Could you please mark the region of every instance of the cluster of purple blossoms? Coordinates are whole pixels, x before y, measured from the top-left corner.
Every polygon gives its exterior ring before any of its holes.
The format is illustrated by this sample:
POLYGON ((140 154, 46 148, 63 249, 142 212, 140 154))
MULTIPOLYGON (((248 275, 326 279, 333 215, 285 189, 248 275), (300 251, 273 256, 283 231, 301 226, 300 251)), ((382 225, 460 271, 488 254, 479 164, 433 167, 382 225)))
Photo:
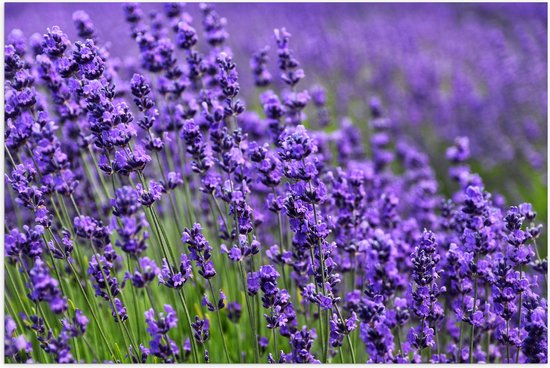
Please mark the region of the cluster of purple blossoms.
POLYGON ((174 309, 169 305, 164 305, 164 309, 165 313, 160 312, 156 316, 154 310, 150 309, 145 312, 145 319, 147 326, 147 331, 152 338, 149 349, 142 348, 142 353, 145 354, 145 359, 148 354, 151 354, 161 359, 166 363, 172 363, 176 362, 179 355, 179 349, 177 345, 168 335, 169 331, 177 327, 178 321, 177 315, 174 309))
POLYGON ((59 287, 59 282, 55 278, 51 277, 49 268, 40 258, 36 258, 33 268, 29 272, 29 283, 27 287, 30 292, 28 296, 30 300, 36 303, 43 301, 46 301, 49 305, 50 309, 56 314, 60 314, 67 310, 68 306, 66 298, 63 295, 59 287))
POLYGON ((152 260, 147 257, 139 258, 138 264, 138 268, 133 275, 130 275, 129 272, 125 275, 131 280, 134 287, 139 288, 147 287, 159 274, 160 270, 156 264, 154 260, 152 260))
MULTIPOLYGON (((8 34, 5 49, 5 124, 6 182, 5 269, 6 278, 5 361, 52 363, 108 362, 135 363, 332 363, 547 363, 547 259, 539 244, 545 240, 539 203, 513 205, 476 171, 471 157, 479 140, 453 134, 454 143, 445 151, 446 162, 435 161, 403 126, 403 117, 383 92, 381 98, 362 95, 358 109, 350 98, 344 111, 336 105, 347 96, 325 79, 305 77, 310 64, 301 58, 304 44, 299 31, 275 30, 272 48, 249 45, 249 85, 241 64, 243 53, 232 50, 226 20, 212 5, 202 4, 195 8, 173 3, 158 10, 154 4, 124 4, 121 11, 129 27, 131 46, 120 59, 88 12, 78 11, 70 18, 78 39, 71 41, 61 26, 53 26, 27 39, 19 29, 8 34)), ((419 77, 414 82, 418 106, 428 100, 419 77)), ((387 89, 396 89, 390 79, 382 77, 387 89)), ((411 120, 425 115, 411 108, 411 120)), ((370 69, 357 74, 378 74, 370 69)), ((423 109, 439 110, 428 103, 423 109)))
POLYGON ((445 287, 439 287, 437 282, 439 278, 438 272, 436 271, 440 258, 437 253, 437 245, 434 234, 430 232, 424 231, 412 256, 412 277, 415 287, 411 290, 412 308, 413 312, 422 321, 420 327, 411 329, 408 336, 409 343, 420 351, 435 344, 435 331, 440 328, 437 325, 437 321, 443 318, 443 311, 442 307, 438 301, 440 294, 445 292, 445 287))
POLYGON ((212 262, 211 257, 212 248, 209 243, 201 232, 202 228, 199 223, 193 225, 192 229, 185 229, 182 240, 188 247, 190 254, 190 260, 195 261, 195 265, 200 268, 199 274, 206 279, 210 279, 216 275, 216 271, 212 262))
POLYGON ((296 316, 291 300, 290 295, 287 290, 278 288, 277 284, 277 280, 280 276, 275 267, 269 265, 260 267, 259 271, 248 274, 248 294, 255 295, 260 288, 262 292, 262 304, 264 308, 269 310, 269 314, 264 314, 267 322, 267 328, 272 329, 278 329, 283 336, 290 336, 296 328, 297 323, 296 316))
POLYGON ((25 335, 20 335, 16 336, 15 334, 17 327, 16 323, 11 316, 7 315, 5 317, 5 338, 4 347, 5 355, 11 357, 18 363, 32 363, 32 360, 26 358, 26 354, 29 354, 32 350, 32 344, 26 340, 25 335))
POLYGON ((159 283, 164 285, 170 288, 178 289, 182 287, 188 279, 192 277, 191 268, 192 270, 191 262, 186 254, 182 253, 180 259, 180 263, 178 269, 173 269, 171 264, 164 257, 162 261, 163 263, 160 274, 158 275, 159 283))
POLYGON ((71 349, 70 340, 75 339, 82 338, 87 329, 88 319, 81 310, 76 309, 74 317, 71 318, 67 317, 61 320, 61 330, 57 338, 51 329, 47 329, 45 320, 37 315, 31 315, 27 318, 25 314, 23 319, 29 329, 33 330, 39 343, 41 348, 47 353, 51 355, 56 363, 77 363, 72 354, 71 349))
POLYGON ((88 274, 92 276, 94 281, 94 287, 96 295, 109 302, 113 317, 116 322, 122 322, 128 318, 126 308, 117 296, 121 293, 119 282, 114 271, 117 262, 119 257, 110 244, 103 249, 103 255, 97 254, 97 253, 93 255, 89 263, 88 274))
POLYGON ((135 190, 127 185, 116 190, 115 195, 115 199, 111 200, 113 207, 112 214, 118 218, 115 221, 115 227, 119 237, 115 245, 120 247, 123 251, 133 256, 138 256, 144 252, 147 246, 146 242, 149 237, 148 232, 141 229, 148 226, 144 212, 139 212, 140 208, 140 204, 146 205, 140 197, 139 188, 135 190))
MULTIPOLYGON (((204 346, 207 341, 210 337, 210 322, 207 318, 201 319, 197 316, 195 316, 195 322, 191 323, 193 334, 194 341, 198 344, 204 346)), ((209 352, 205 347, 203 357, 205 363, 209 363, 209 352)))

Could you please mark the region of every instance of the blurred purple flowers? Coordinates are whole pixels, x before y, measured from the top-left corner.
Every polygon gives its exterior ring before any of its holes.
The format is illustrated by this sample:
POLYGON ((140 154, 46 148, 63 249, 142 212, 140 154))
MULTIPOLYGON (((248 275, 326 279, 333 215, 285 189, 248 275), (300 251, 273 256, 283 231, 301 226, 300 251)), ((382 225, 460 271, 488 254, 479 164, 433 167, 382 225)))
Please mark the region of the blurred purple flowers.
MULTIPOLYGON (((430 37, 425 50, 414 40, 417 35, 437 33, 441 23, 420 22, 408 36, 395 37, 418 18, 418 12, 390 26, 385 15, 370 25, 351 16, 344 29, 354 35, 344 40, 336 33, 317 38, 312 30, 329 26, 326 20, 313 17, 324 5, 303 19, 305 29, 278 28, 271 32, 271 46, 258 45, 259 35, 229 32, 230 24, 213 5, 188 6, 174 2, 160 9, 148 4, 124 4, 118 18, 126 20, 131 48, 119 59, 106 34, 84 10, 76 11, 69 20, 77 38, 69 38, 65 28, 54 25, 28 38, 19 30, 10 31, 5 45, 5 271, 6 277, 5 362, 72 363, 87 362, 162 363, 332 363, 547 363, 547 261, 536 241, 544 239, 539 203, 513 205, 476 171, 481 156, 501 140, 503 154, 486 157, 493 163, 518 158, 536 168, 544 167, 538 122, 545 114, 540 101, 523 97, 537 87, 543 58, 536 48, 542 38, 539 14, 509 29, 511 38, 483 22, 481 11, 462 21, 454 19, 464 6, 433 6, 434 14, 467 26, 465 46, 448 46, 430 37), (450 143, 445 153, 428 151, 423 126, 426 121, 438 124, 429 130, 450 143), (498 53, 475 60, 462 47, 478 47, 486 42, 500 45, 498 53), (389 31, 386 42, 404 49, 400 52, 366 42, 389 31), (533 73, 520 73, 532 87, 517 80, 516 72, 524 70, 525 55, 533 56, 533 73), (430 50, 434 44, 449 53, 439 60, 430 50), (480 76, 499 65, 500 76, 480 76), (522 143, 516 147, 503 138, 514 135, 522 143), (245 54, 238 45, 241 38, 249 39, 245 54), (352 44, 354 51, 350 60, 343 51, 352 44), (482 38, 472 42, 470 32, 482 38)), ((510 9, 494 11, 507 24, 510 9)))

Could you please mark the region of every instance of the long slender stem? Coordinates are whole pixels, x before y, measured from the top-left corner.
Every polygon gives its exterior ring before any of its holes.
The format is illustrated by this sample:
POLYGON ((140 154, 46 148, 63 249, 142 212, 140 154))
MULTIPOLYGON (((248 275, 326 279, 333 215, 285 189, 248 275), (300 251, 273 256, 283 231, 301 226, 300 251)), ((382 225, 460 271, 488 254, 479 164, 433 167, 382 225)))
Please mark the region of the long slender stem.
MULTIPOLYGON (((470 333, 470 341, 469 358, 469 362, 473 364, 473 351, 474 343, 475 331, 475 327, 472 320, 472 323, 470 333)), ((476 311, 477 302, 478 280, 478 275, 476 274, 474 278, 474 297, 473 302, 472 319, 476 311)))
POLYGON ((251 303, 248 295, 246 291, 247 289, 246 278, 244 270, 242 266, 241 262, 238 262, 243 286, 245 290, 245 294, 246 304, 252 331, 254 336, 254 349, 255 363, 259 362, 259 355, 258 335, 256 330, 255 319, 253 313, 251 309, 251 303))
MULTIPOLYGON (((506 347, 507 363, 510 363, 510 344, 508 343, 506 343, 506 347)), ((506 335, 509 336, 509 320, 510 319, 506 320, 506 335)))
MULTIPOLYGON (((521 333, 522 312, 522 301, 523 293, 524 292, 520 291, 519 296, 518 316, 518 332, 521 333)), ((515 359, 516 365, 519 361, 520 349, 518 348, 516 352, 516 356, 515 359)), ((522 279, 523 275, 523 265, 521 265, 520 268, 520 280, 522 279)))
POLYGON ((403 357, 403 352, 400 335, 400 330, 399 326, 396 326, 396 330, 395 333, 398 346, 398 347, 401 357, 403 357))
MULTIPOLYGON (((191 335, 193 330, 192 327, 191 322, 191 318, 189 313, 185 296, 182 289, 181 288, 177 294, 179 295, 182 305, 183 305, 187 323, 189 329, 191 333, 191 335)), ((199 363, 199 356, 197 350, 197 346, 196 341, 195 341, 193 336, 191 336, 191 341, 192 349, 196 364, 197 363, 199 363)))
MULTIPOLYGON (((232 363, 228 350, 222 325, 221 323, 221 319, 219 310, 217 310, 215 314, 217 315, 218 326, 219 328, 223 346, 225 355, 229 363, 232 363)), ((213 289, 212 284, 210 280, 208 280, 209 287, 211 292, 215 307, 217 308, 218 302, 213 289)))
MULTIPOLYGON (((150 213, 156 230, 160 245, 165 257, 168 261, 168 253, 170 253, 172 261, 176 265, 176 259, 174 255, 171 251, 171 248, 163 242, 168 242, 168 239, 162 225, 158 219, 155 210, 151 205, 150 209, 150 213), (165 249, 168 248, 168 251, 165 249)), ((191 318, 190 317, 185 296, 182 289, 179 289, 178 295, 179 295, 184 311, 186 315, 186 319, 190 333, 192 334, 191 318)), ((191 340, 192 349, 196 364, 200 362, 199 361, 196 343, 192 337, 191 340)), ((145 183, 140 173, 139 177, 143 184, 145 187, 145 183)), ((169 261, 168 263, 170 268, 173 273, 172 267, 169 261)))
MULTIPOLYGON (((320 263, 320 270, 322 282, 322 291, 325 296, 326 293, 325 266, 324 256, 322 246, 322 242, 318 241, 317 243, 319 255, 320 263)), ((329 342, 328 343, 329 336, 328 330, 329 322, 329 312, 327 309, 326 316, 325 332, 324 339, 325 348, 324 353, 324 360, 326 363, 328 358, 329 342)), ((313 211, 315 224, 316 226, 318 223, 317 211, 315 204, 312 204, 313 211)), ((308 182, 310 192, 313 192, 313 187, 310 179, 308 182)), ((321 318, 321 315, 318 317, 321 318)), ((313 264, 313 258, 312 261, 313 264)))
MULTIPOLYGON (((356 362, 355 353, 352 341, 348 332, 346 335, 346 337, 347 341, 350 348, 351 357, 352 359, 352 363, 355 364, 356 362)), ((338 316, 343 323, 345 320, 342 315, 337 305, 335 303, 334 308, 338 316)))
MULTIPOLYGON (((178 230, 180 233, 182 232, 181 223, 176 207, 171 194, 169 191, 168 194, 169 200, 174 217, 174 221, 178 230)), ((167 178, 164 171, 162 163, 160 159, 159 153, 156 151, 155 152, 156 159, 163 179, 167 184, 167 178)), ((149 134, 152 140, 152 136, 149 130, 149 134)))
MULTIPOLYGON (((116 356, 111 348, 111 342, 108 341, 101 325, 92 305, 89 300, 87 294, 82 285, 76 271, 66 255, 64 253, 64 258, 71 271, 75 277, 80 290, 96 324, 100 333, 100 334, 113 358, 116 356)), ((53 238, 57 242, 50 229, 48 229, 53 238)), ((59 249, 63 252, 63 248, 59 249)), ((58 243, 58 247, 60 246, 58 243)))
MULTIPOLYGON (((166 241, 165 235, 161 225, 158 221, 157 217, 152 207, 151 209, 151 213, 153 220, 155 226, 158 234, 160 245, 165 257, 168 261, 168 253, 166 249, 167 247, 161 239, 165 238, 166 241)), ((186 315, 186 319, 190 333, 192 334, 191 318, 190 317, 186 300, 181 288, 178 293, 181 302, 186 315)), ((197 348, 194 338, 191 338, 192 349, 196 364, 199 363, 197 348)), ((175 264, 176 262, 175 255, 171 254, 172 260, 175 264)), ((170 262, 168 262, 169 267, 173 272, 170 262)))
POLYGON ((280 357, 280 353, 278 348, 276 332, 274 327, 272 330, 274 345, 274 352, 276 359, 276 361, 279 361, 280 357))
MULTIPOLYGON (((136 324, 137 333, 138 339, 138 341, 142 341, 141 336, 141 332, 139 320, 138 305, 138 299, 136 293, 135 287, 133 285, 129 285, 132 291, 133 302, 132 302, 134 310, 134 316, 136 324)), ((131 260, 129 256, 127 255, 126 259, 127 257, 128 272, 131 272, 131 260)))
MULTIPOLYGON (((98 256, 97 260, 101 274, 107 285, 106 289, 108 293, 109 300, 114 310, 116 316, 115 317, 118 322, 117 324, 124 338, 124 329, 120 326, 124 324, 123 323, 120 317, 113 295, 112 295, 109 283, 98 256)), ((129 334, 127 328, 126 330, 127 336, 131 344, 136 348, 139 346, 133 342, 129 334)), ((90 243, 95 254, 100 255, 95 246, 92 241, 90 239, 90 243)), ((129 344, 125 342, 130 358, 132 355, 132 351, 129 344)))
MULTIPOLYGON (((324 330, 323 323, 321 317, 321 309, 319 305, 317 305, 318 317, 318 324, 321 337, 321 347, 323 358, 325 355, 325 348, 328 349, 328 347, 326 347, 324 339, 323 340, 324 334, 324 330)), ((314 262, 314 253, 313 248, 310 248, 310 255, 312 266, 313 268, 314 262)), ((315 283, 316 293, 317 291, 318 294, 319 290, 317 283, 315 283)))

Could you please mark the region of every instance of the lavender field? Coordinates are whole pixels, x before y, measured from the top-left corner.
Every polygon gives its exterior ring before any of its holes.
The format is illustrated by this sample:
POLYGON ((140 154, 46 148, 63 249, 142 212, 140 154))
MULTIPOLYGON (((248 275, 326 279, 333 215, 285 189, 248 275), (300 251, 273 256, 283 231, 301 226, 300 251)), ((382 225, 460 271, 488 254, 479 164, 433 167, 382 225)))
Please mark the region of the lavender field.
POLYGON ((4 88, 4 214, 4 363, 547 363, 547 357, 547 133, 547 4, 355 4, 9 3, 5 5, 4 88))

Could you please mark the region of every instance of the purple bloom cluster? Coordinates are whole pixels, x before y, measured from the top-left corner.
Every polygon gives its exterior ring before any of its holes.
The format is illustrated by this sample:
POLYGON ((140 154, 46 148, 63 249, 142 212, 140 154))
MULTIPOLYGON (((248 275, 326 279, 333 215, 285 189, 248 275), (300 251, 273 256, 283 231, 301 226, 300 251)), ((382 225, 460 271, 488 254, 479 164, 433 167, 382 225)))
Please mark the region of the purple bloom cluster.
POLYGON ((68 307, 66 298, 63 295, 59 287, 59 282, 55 278, 51 277, 48 266, 39 258, 37 258, 32 269, 29 272, 29 282, 28 289, 31 290, 29 297, 32 301, 37 303, 45 300, 49 305, 53 313, 60 314, 67 310, 68 307))
MULTIPOLYGON (((110 362, 133 363, 331 363, 547 363, 547 255, 537 243, 545 240, 539 202, 510 205, 510 198, 499 194, 471 160, 484 150, 471 124, 468 136, 456 136, 466 112, 452 122, 442 118, 467 109, 454 107, 459 90, 482 119, 498 119, 505 111, 482 112, 483 98, 467 93, 462 69, 451 78, 437 68, 430 74, 432 63, 416 49, 394 57, 407 68, 398 84, 395 61, 364 70, 355 64, 341 73, 344 81, 352 70, 359 85, 363 74, 369 75, 368 90, 359 101, 330 83, 333 75, 312 79, 317 64, 301 56, 311 48, 298 31, 275 28, 271 47, 250 44, 243 70, 242 54, 229 37, 230 22, 212 5, 189 6, 173 3, 160 10, 150 4, 124 4, 119 11, 127 23, 131 44, 123 58, 116 58, 107 35, 84 10, 75 12, 70 20, 78 39, 71 40, 63 28, 54 26, 27 39, 19 29, 8 33, 5 49, 5 129, 6 177, 5 272, 6 276, 5 361, 51 363, 110 362), (454 139, 439 162, 403 122, 408 117, 417 131, 424 117, 441 117, 445 138, 454 139), (420 66, 412 65, 407 55, 415 55, 420 66), (414 104, 402 92, 411 92, 414 104)), ((340 65, 341 48, 330 37, 316 46, 330 45, 319 60, 340 65)), ((479 90, 513 89, 481 83, 479 90)), ((360 59, 381 51, 356 51, 360 59)), ((534 141, 524 154, 538 155, 534 141)), ((304 24, 318 24, 306 16, 304 24)))
POLYGON ((28 354, 32 351, 32 344, 26 340, 25 335, 20 335, 16 336, 15 332, 17 328, 16 324, 12 317, 6 314, 5 319, 5 338, 4 347, 5 355, 14 358, 16 362, 21 363, 32 363, 32 360, 27 359, 25 353, 28 354))
POLYGON ((175 310, 169 305, 164 305, 164 309, 165 313, 160 312, 156 317, 153 309, 149 309, 145 314, 145 318, 147 325, 147 331, 152 338, 150 342, 150 349, 142 349, 143 354, 151 354, 162 359, 163 362, 168 363, 174 363, 179 355, 179 349, 177 345, 168 335, 169 331, 177 327, 178 321, 175 310))
POLYGON ((212 248, 200 230, 202 230, 201 224, 196 223, 191 230, 187 229, 184 231, 182 241, 187 244, 190 254, 190 260, 195 261, 196 266, 200 268, 199 273, 202 276, 206 279, 209 279, 217 275, 212 260, 210 260, 212 248))
POLYGON ((129 186, 125 186, 116 190, 115 195, 115 199, 110 202, 113 204, 113 214, 118 218, 115 227, 119 236, 115 246, 120 247, 123 251, 134 256, 139 256, 146 248, 146 241, 149 237, 148 231, 142 231, 143 227, 147 227, 148 224, 143 213, 139 211, 141 202, 145 205, 140 198, 139 189, 135 190, 129 186))
POLYGON ((189 259, 183 252, 181 255, 179 267, 177 269, 173 269, 172 267, 164 257, 163 260, 163 264, 159 276, 159 283, 164 285, 170 288, 178 289, 182 287, 188 279, 192 277, 191 268, 191 263, 189 259))
POLYGON ((440 258, 437 253, 437 246, 434 234, 424 230, 412 256, 412 278, 415 284, 415 290, 411 290, 411 296, 413 303, 412 310, 422 321, 421 326, 410 330, 408 337, 410 344, 420 350, 427 347, 431 347, 435 344, 434 335, 437 328, 436 322, 443 317, 443 310, 438 300, 439 295, 445 292, 445 287, 440 288, 437 283, 439 276, 436 270, 440 258))
POLYGON ((139 258, 138 264, 138 268, 132 276, 127 272, 127 277, 131 279, 133 285, 137 288, 141 288, 145 287, 149 284, 159 275, 160 271, 155 262, 147 257, 139 258))
POLYGON ((118 298, 116 298, 120 293, 120 289, 119 282, 113 271, 118 256, 109 244, 104 250, 104 255, 94 254, 89 264, 88 274, 92 276, 94 281, 94 288, 97 296, 101 297, 109 302, 114 320, 117 322, 125 321, 128 317, 126 308, 118 298))

